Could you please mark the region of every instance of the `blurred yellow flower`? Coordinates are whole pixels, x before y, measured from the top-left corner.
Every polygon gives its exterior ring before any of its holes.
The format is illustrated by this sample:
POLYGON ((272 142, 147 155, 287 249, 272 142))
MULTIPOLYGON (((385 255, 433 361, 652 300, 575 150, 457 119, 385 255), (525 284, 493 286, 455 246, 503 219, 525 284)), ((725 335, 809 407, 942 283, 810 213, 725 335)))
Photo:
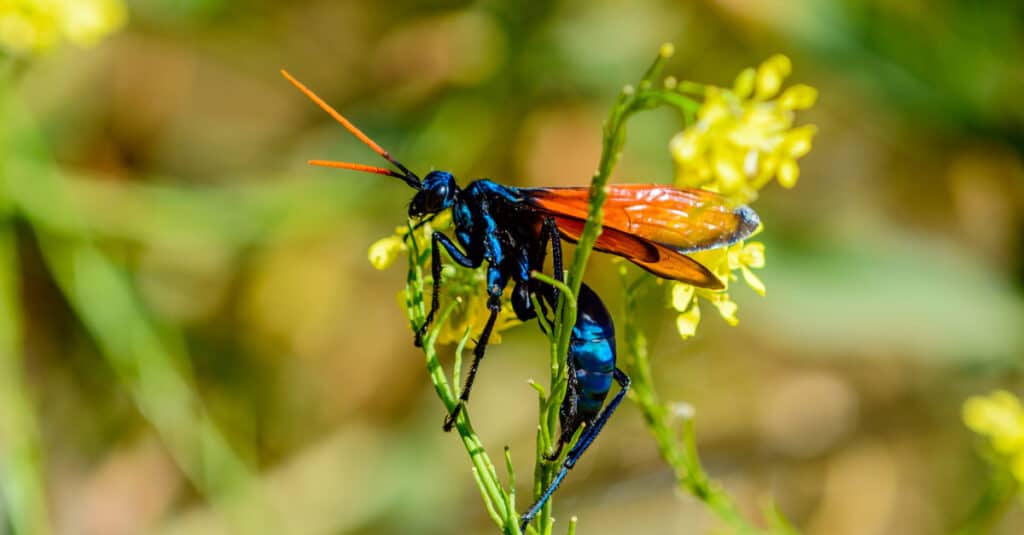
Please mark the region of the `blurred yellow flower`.
POLYGON ((988 439, 993 449, 1020 484, 1024 484, 1024 410, 1019 399, 1010 392, 998 390, 986 396, 971 397, 964 403, 962 416, 966 426, 978 434, 988 439))
POLYGON ((397 259, 399 255, 408 251, 404 237, 408 232, 405 227, 398 227, 395 234, 382 238, 370 246, 368 253, 368 259, 373 266, 379 270, 387 269, 397 259))
POLYGON ((126 19, 126 11, 122 0, 0 0, 0 47, 15 53, 42 52, 51 49, 63 40, 79 46, 90 46, 121 27, 126 19))
POLYGON ((791 69, 791 62, 785 55, 775 55, 755 69, 746 69, 737 77, 732 89, 707 86, 696 122, 670 140, 670 150, 676 163, 675 185, 682 187, 698 187, 720 192, 739 203, 748 203, 756 199, 758 191, 774 178, 784 187, 794 187, 799 175, 798 159, 809 152, 816 127, 812 125, 793 127, 795 111, 810 108, 817 98, 817 90, 807 85, 795 85, 779 93, 791 69))
MULTIPOLYGON (((442 327, 437 340, 440 344, 458 343, 469 328, 473 337, 480 333, 488 318, 486 283, 486 268, 472 269, 459 268, 447 263, 442 270, 442 305, 453 300, 460 304, 442 327)), ((368 259, 375 268, 383 270, 391 266, 398 257, 409 252, 408 239, 409 227, 397 227, 395 233, 375 242, 368 250, 368 259)), ((435 230, 445 230, 451 227, 451 215, 447 210, 435 217, 430 223, 420 226, 416 232, 416 242, 421 249, 431 243, 430 237, 435 230)), ((519 323, 509 303, 509 290, 502 297, 502 307, 488 342, 501 343, 500 332, 519 323)), ((431 256, 423 254, 424 270, 429 273, 431 256)), ((399 302, 406 306, 404 289, 399 295, 399 302)))

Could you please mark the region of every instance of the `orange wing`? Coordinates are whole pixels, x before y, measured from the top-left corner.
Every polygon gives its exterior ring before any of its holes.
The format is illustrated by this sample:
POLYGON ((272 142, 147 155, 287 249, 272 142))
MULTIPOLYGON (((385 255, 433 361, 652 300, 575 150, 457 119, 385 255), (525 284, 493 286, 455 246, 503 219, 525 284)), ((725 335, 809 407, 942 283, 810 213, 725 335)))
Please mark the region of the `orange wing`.
MULTIPOLYGON (((662 278, 681 281, 695 286, 717 290, 724 289, 724 284, 705 266, 685 255, 665 246, 620 231, 616 229, 605 226, 595 244, 595 249, 624 257, 637 265, 662 278)), ((585 221, 578 219, 552 215, 563 238, 576 242, 582 234, 585 221)))
MULTIPOLYGON (((604 209, 604 227, 594 247, 598 250, 622 256, 658 276, 710 289, 721 289, 725 286, 710 270, 684 253, 727 246, 749 236, 760 224, 756 213, 746 206, 730 207, 721 196, 713 192, 696 189, 677 189, 666 185, 609 185, 609 194, 604 209)), ((589 189, 584 187, 534 188, 520 190, 529 204, 552 217, 566 239, 577 241, 582 233, 587 214, 589 189)))
MULTIPOLYGON (((697 189, 679 189, 663 185, 624 184, 609 186, 609 195, 604 207, 604 228, 618 230, 680 253, 687 253, 730 245, 750 235, 760 224, 756 213, 747 206, 729 207, 724 198, 713 192, 697 189)), ((565 188, 529 188, 520 190, 530 204, 544 212, 580 220, 586 220, 588 204, 588 187, 569 187, 565 188)))

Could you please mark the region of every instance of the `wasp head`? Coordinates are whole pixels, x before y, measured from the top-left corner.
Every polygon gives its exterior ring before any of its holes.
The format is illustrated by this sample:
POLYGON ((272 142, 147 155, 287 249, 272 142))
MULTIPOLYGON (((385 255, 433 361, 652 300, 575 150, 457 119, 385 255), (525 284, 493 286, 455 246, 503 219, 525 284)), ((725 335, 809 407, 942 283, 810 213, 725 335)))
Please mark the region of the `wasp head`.
POLYGON ((458 195, 459 189, 452 175, 444 171, 432 171, 424 177, 420 189, 413 198, 409 208, 409 217, 415 217, 437 213, 451 207, 458 195))

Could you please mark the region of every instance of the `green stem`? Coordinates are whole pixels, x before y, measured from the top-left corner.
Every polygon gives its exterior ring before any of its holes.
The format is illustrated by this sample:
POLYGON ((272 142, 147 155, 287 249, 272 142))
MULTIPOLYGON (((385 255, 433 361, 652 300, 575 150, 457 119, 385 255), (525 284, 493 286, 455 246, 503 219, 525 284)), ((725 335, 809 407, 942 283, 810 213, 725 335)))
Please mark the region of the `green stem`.
MULTIPOLYGON (((0 521, 5 520, 15 534, 47 534, 53 532, 49 520, 45 486, 43 451, 38 419, 26 379, 22 348, 22 310, 20 304, 20 263, 7 186, 11 178, 8 163, 12 158, 15 132, 7 128, 0 128, 0 233, 0 460, 0 482, 7 519, 0 513, 0 521)), ((15 106, 9 94, 20 63, 12 56, 3 56, 0 60, 0 116, 8 117, 8 108, 15 106)))
MULTIPOLYGON (((537 438, 538 454, 545 451, 556 441, 559 409, 567 387, 566 362, 572 328, 576 319, 576 307, 567 303, 569 297, 578 295, 587 263, 602 229, 603 219, 603 207, 608 195, 608 183, 612 173, 621 156, 626 136, 625 125, 633 113, 664 104, 671 104, 664 99, 665 91, 652 89, 653 81, 660 75, 666 61, 672 54, 671 46, 663 46, 658 56, 646 72, 637 87, 627 86, 622 90, 603 127, 602 151, 598 167, 590 183, 587 219, 570 266, 565 285, 566 289, 561 292, 555 315, 556 319, 552 336, 555 341, 551 359, 550 396, 541 400, 541 420, 537 438)), ((558 464, 545 461, 542 456, 538 455, 535 470, 534 499, 538 498, 558 471, 558 464)), ((543 535, 551 535, 553 500, 549 500, 542 509, 534 523, 543 535)))
POLYGON ((569 306, 576 307, 576 302, 575 295, 572 290, 568 285, 549 276, 539 271, 532 271, 530 274, 531 278, 541 281, 559 290, 562 294, 566 295, 566 304, 569 306))
POLYGON ((959 528, 955 531, 953 535, 979 535, 991 532, 997 521, 1002 518, 1008 506, 1012 503, 1020 488, 1013 476, 1006 472, 993 471, 984 492, 959 528))
MULTIPOLYGON (((461 439, 472 464, 474 477, 489 515, 505 535, 519 535, 514 492, 506 491, 482 442, 472 426, 468 408, 464 406, 455 422, 455 428, 461 439)), ((428 374, 438 396, 450 414, 459 403, 458 396, 453 389, 439 360, 436 348, 437 338, 457 306, 458 302, 452 302, 441 313, 423 341, 423 349, 428 374)), ((410 227, 410 260, 406 290, 407 315, 414 333, 426 320, 424 264, 430 256, 430 249, 421 249, 413 231, 410 227)), ((468 330, 460 341, 456 350, 458 361, 469 336, 468 330)), ((506 454, 506 463, 510 477, 514 479, 508 451, 506 454)))

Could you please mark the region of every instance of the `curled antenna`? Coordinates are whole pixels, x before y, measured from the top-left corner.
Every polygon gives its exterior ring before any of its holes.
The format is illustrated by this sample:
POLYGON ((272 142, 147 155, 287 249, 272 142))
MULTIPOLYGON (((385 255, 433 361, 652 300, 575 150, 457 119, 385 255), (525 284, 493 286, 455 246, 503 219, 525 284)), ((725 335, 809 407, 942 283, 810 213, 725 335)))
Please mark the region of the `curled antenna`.
POLYGON ((348 131, 382 157, 400 170, 401 174, 389 169, 353 163, 319 160, 310 160, 308 164, 313 165, 348 169, 391 176, 401 179, 416 190, 422 189, 421 182, 418 176, 392 157, 389 152, 385 150, 307 87, 292 76, 283 68, 280 73, 297 88, 344 127, 348 131))

